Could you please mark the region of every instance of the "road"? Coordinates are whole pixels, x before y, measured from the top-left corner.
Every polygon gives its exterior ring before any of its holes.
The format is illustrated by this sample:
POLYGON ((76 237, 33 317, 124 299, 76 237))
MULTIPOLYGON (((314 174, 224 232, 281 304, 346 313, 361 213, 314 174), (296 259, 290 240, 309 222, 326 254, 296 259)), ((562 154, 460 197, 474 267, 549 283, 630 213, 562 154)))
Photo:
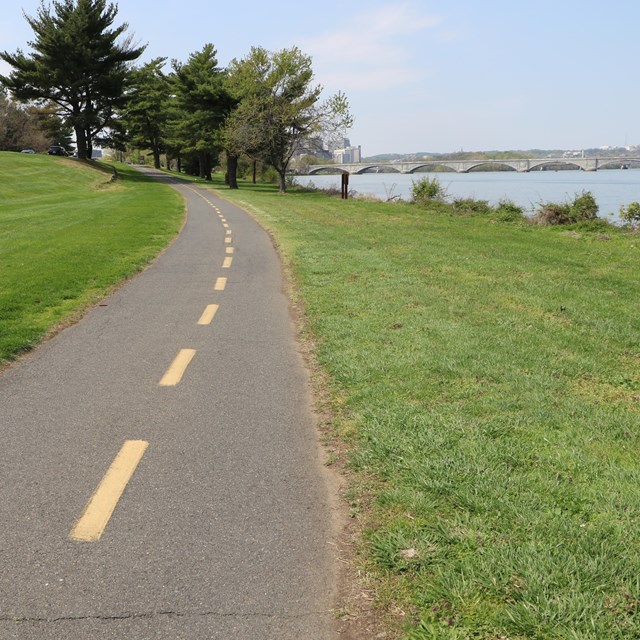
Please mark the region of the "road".
POLYGON ((189 216, 179 237, 154 264, 67 329, 0 375, 0 639, 178 639, 327 640, 334 637, 332 609, 335 583, 333 493, 321 457, 309 395, 307 375, 298 352, 278 258, 266 233, 243 211, 205 190, 162 176, 186 197, 189 216))

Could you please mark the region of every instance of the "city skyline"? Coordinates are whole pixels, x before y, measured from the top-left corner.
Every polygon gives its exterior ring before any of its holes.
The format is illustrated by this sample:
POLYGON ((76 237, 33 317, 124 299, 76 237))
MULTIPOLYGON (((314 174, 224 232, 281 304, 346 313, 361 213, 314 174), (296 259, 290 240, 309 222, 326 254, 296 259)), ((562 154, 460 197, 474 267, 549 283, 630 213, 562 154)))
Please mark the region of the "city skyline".
MULTIPOLYGON (((443 1, 424 2, 420 0, 339 2, 328 0, 320 5, 298 5, 293 12, 289 3, 246 1, 241 13, 215 11, 203 0, 196 0, 178 9, 168 1, 130 0, 119 3, 117 23, 127 22, 136 42, 149 44, 140 63, 161 55, 183 61, 210 41, 216 47, 221 66, 246 55, 253 45, 275 50, 296 46, 312 56, 317 82, 324 86, 326 96, 342 89, 348 96, 356 122, 347 135, 361 144, 365 155, 400 153, 535 149, 579 149, 640 144, 640 129, 635 106, 640 98, 634 75, 635 27, 640 21, 640 5, 624 0, 603 3, 591 0, 540 1, 534 4, 492 0, 483 3, 461 0, 453 6, 443 1)), ((21 47, 26 52, 33 34, 22 14, 36 15, 39 0, 23 0, 20 6, 5 9, 0 30, 1 48, 12 52, 21 47)), ((0 73, 7 74, 10 67, 0 62, 0 73)))

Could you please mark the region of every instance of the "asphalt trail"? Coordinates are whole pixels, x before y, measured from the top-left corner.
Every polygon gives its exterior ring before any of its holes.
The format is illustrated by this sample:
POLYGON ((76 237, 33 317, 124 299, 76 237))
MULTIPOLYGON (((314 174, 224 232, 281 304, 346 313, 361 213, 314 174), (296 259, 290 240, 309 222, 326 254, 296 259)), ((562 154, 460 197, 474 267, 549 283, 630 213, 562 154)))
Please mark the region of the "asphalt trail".
POLYGON ((332 610, 335 578, 331 487, 321 462, 305 369, 297 351, 279 262, 268 236, 246 213, 205 190, 162 176, 186 197, 188 220, 177 241, 151 266, 69 328, 0 375, 0 639, 178 639, 327 640, 334 637, 332 610), (90 542, 72 538, 73 529, 117 456, 130 443, 142 443, 123 481, 124 489, 98 538, 90 542), (169 384, 160 384, 181 350, 189 350, 190 360, 169 384))

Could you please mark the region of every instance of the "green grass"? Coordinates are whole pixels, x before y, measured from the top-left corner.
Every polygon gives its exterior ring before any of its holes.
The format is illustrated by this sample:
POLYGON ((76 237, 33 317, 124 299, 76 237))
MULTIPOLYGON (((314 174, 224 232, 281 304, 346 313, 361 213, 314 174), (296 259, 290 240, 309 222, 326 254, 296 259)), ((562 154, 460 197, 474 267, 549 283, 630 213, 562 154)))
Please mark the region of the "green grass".
POLYGON ((375 578, 381 606, 405 610, 404 636, 411 639, 617 639, 640 638, 640 324, 639 237, 615 231, 580 232, 518 224, 500 224, 482 217, 449 215, 445 206, 430 211, 408 205, 335 200, 318 194, 292 193, 283 197, 270 190, 243 184, 239 192, 221 191, 248 209, 276 235, 299 287, 320 363, 329 375, 337 432, 353 446, 349 462, 356 477, 351 493, 352 511, 364 524, 363 563, 375 578))
POLYGON ((125 278, 140 270, 176 235, 183 217, 182 199, 167 187, 149 180, 125 165, 118 165, 119 180, 111 182, 113 168, 103 163, 84 164, 69 159, 1 152, 0 161, 0 365, 33 347, 52 329, 73 319, 125 278))

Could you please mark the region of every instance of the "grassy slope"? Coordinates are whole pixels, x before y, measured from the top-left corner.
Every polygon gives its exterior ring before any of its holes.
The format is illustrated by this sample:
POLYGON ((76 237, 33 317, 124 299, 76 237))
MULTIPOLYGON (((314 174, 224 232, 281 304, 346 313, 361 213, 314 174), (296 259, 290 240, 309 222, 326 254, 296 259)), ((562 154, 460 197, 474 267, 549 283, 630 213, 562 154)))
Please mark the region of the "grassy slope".
POLYGON ((276 234, 298 280, 321 363, 332 379, 338 430, 355 444, 351 463, 366 484, 354 493, 353 506, 366 525, 365 548, 369 564, 378 577, 380 595, 410 613, 407 631, 411 639, 440 638, 640 638, 640 456, 640 284, 637 279, 640 239, 612 232, 608 241, 595 233, 578 236, 560 230, 505 224, 422 211, 408 205, 344 202, 312 194, 284 196, 246 189, 222 193, 244 205, 276 234))
POLYGON ((181 198, 167 187, 151 182, 124 165, 118 168, 121 179, 110 183, 111 168, 101 164, 85 165, 67 159, 2 152, 0 160, 0 364, 35 345, 52 327, 65 322, 99 299, 112 287, 147 264, 177 232, 184 214, 181 198))

